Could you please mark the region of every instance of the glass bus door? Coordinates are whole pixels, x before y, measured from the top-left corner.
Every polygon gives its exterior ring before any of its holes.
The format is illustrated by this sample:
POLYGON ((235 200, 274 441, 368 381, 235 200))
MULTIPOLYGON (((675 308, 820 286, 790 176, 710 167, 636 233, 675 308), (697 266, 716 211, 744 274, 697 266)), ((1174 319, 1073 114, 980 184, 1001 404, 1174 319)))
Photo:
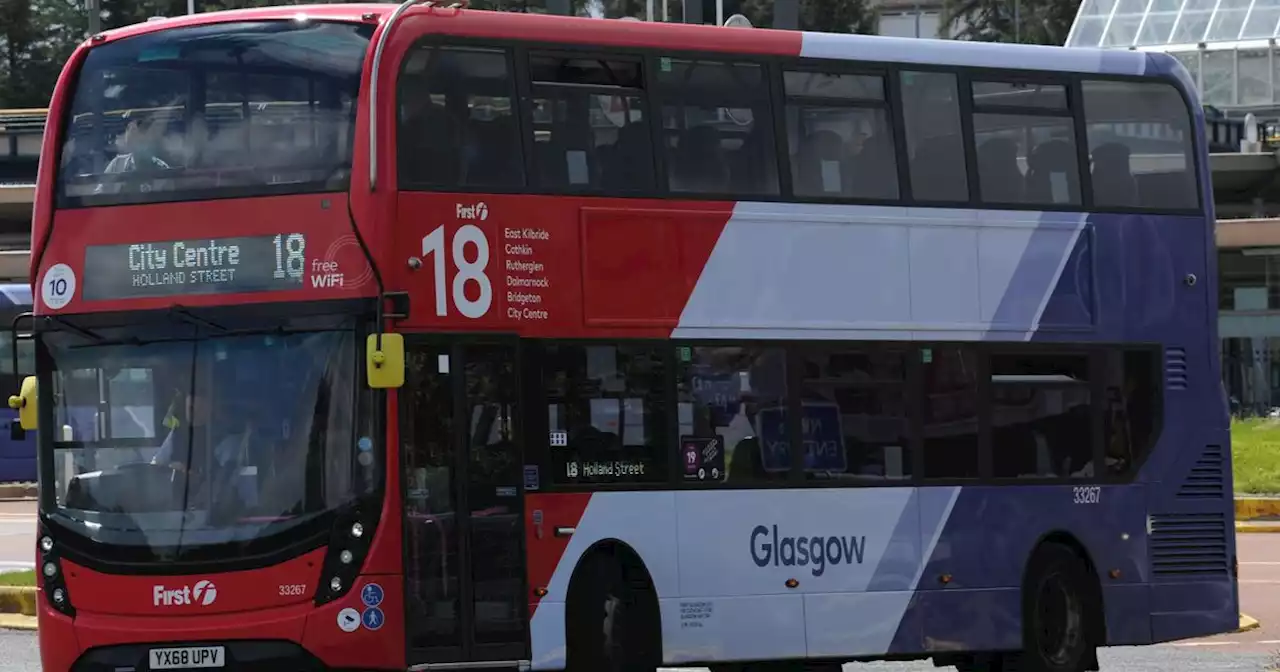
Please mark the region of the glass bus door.
POLYGON ((407 645, 409 664, 527 660, 527 601, 523 563, 522 466, 519 428, 518 341, 486 342, 471 338, 464 343, 459 340, 406 340, 406 384, 399 392, 400 435, 405 502, 404 535, 407 645))

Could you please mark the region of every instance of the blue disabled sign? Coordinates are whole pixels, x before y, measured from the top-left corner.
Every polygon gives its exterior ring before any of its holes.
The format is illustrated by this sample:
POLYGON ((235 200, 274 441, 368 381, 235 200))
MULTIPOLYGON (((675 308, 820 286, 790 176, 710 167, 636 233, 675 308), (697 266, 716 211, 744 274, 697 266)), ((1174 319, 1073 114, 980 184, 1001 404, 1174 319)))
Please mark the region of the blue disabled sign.
POLYGON ((361 599, 364 605, 372 608, 377 607, 383 602, 384 596, 383 590, 379 584, 371 583, 364 586, 361 591, 361 599))
POLYGON ((385 619, 383 612, 378 608, 374 607, 370 607, 363 612, 361 621, 366 629, 373 631, 380 629, 384 623, 385 619))

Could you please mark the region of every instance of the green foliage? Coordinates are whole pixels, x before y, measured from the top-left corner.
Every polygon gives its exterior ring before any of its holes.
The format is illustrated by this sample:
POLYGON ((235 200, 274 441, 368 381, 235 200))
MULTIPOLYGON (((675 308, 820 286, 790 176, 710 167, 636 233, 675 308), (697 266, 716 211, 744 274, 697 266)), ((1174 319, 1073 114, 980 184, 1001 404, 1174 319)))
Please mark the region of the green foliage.
POLYGON ((13 587, 30 587, 36 585, 36 576, 34 570, 21 570, 23 571, 5 572, 0 573, 0 586, 13 587))
POLYGON ((0 108, 37 108, 46 106, 63 63, 83 37, 87 20, 81 7, 73 0, 0 0, 0 108))
MULTIPOLYGON (((471 0, 468 7, 476 9, 499 11, 541 13, 545 5, 545 0, 471 0)), ((586 16, 589 0, 570 0, 571 11, 577 16, 586 16)), ((643 14, 643 4, 640 10, 643 14)), ((628 0, 620 0, 624 3, 628 0)))
MULTIPOLYGON (((865 0, 799 0, 799 26, 801 30, 840 33, 874 34, 876 26, 874 12, 869 9, 865 0)), ((740 11, 757 27, 772 27, 773 11, 775 0, 743 0, 740 11)))
POLYGON ((1246 420, 1236 420, 1232 422, 1231 432, 1234 488, 1237 493, 1270 494, 1280 493, 1280 421, 1268 418, 1255 418, 1246 420))
POLYGON ((1080 4, 1081 0, 944 0, 941 21, 941 32, 948 35, 954 34, 959 39, 994 42, 1018 42, 1034 44, 1060 45, 1064 43, 1080 4))

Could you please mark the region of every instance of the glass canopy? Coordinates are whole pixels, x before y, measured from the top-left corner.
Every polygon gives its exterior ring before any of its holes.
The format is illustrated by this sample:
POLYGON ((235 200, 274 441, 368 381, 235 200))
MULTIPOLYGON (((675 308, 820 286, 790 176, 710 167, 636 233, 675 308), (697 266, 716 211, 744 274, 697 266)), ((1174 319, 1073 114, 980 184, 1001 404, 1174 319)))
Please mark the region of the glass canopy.
POLYGON ((1249 41, 1280 37, 1280 0, 1083 0, 1079 13, 1065 44, 1074 47, 1148 47, 1249 41))

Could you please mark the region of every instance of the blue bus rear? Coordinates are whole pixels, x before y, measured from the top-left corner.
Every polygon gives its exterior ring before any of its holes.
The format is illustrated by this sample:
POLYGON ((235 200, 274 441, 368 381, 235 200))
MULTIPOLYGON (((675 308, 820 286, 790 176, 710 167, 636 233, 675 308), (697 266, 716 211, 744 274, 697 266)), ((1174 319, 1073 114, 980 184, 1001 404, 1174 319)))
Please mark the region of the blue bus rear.
MULTIPOLYGON (((23 341, 19 343, 18 376, 13 373, 12 335, 7 327, 17 315, 32 310, 32 297, 29 285, 13 284, 0 285, 0 320, 6 327, 0 334, 0 384, 6 390, 18 390, 21 378, 34 372, 34 356, 30 341, 23 341)), ((0 483, 36 482, 36 438, 34 432, 27 432, 23 439, 13 440, 10 427, 18 415, 6 405, 0 411, 0 483)))

